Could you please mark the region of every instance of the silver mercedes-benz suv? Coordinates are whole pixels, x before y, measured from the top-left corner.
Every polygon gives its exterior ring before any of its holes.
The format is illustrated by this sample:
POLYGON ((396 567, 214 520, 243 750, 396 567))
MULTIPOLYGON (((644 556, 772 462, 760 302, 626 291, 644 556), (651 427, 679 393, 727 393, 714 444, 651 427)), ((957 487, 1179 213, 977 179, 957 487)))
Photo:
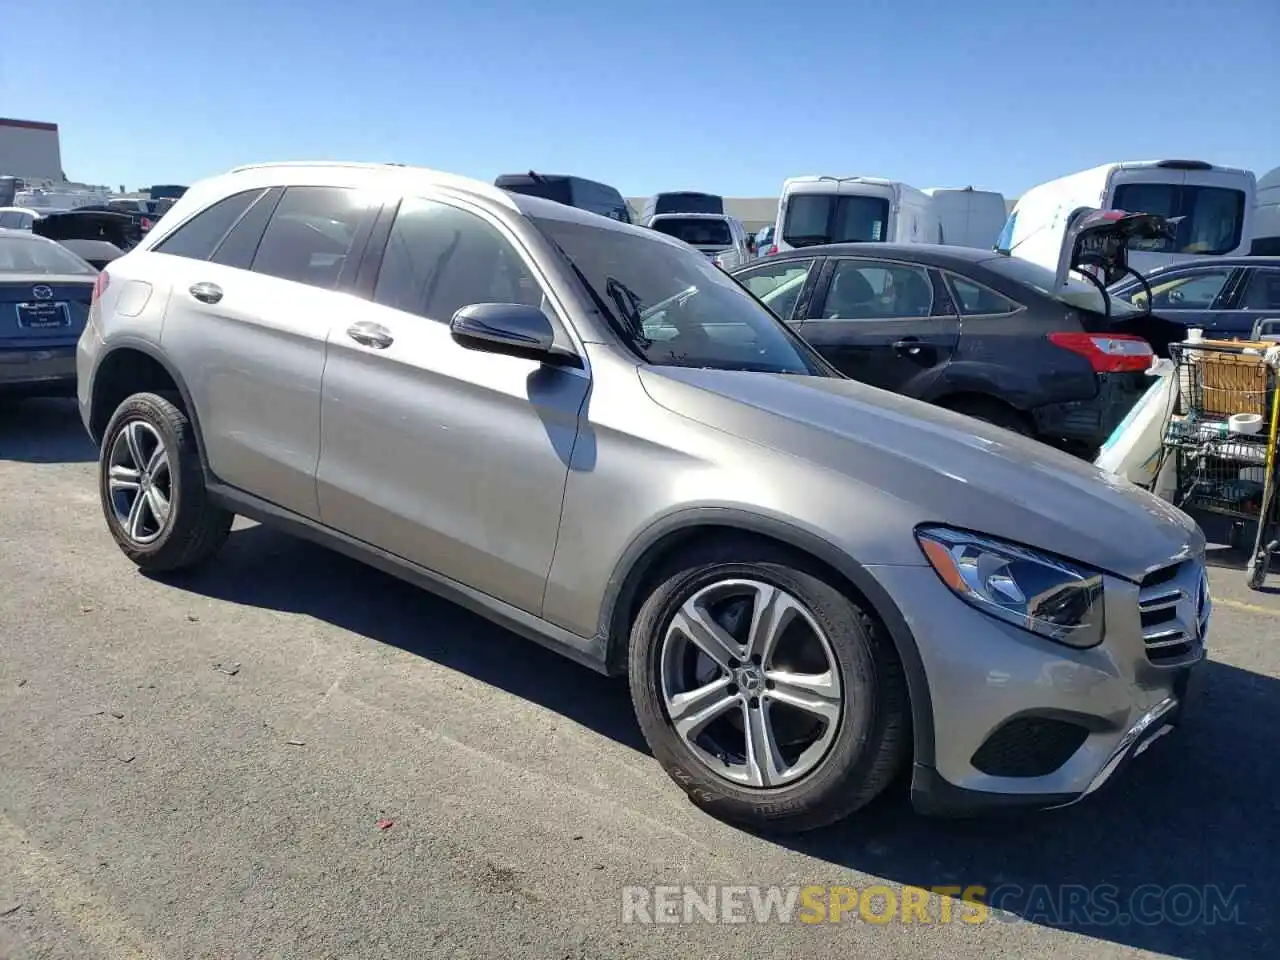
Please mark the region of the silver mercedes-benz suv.
POLYGON ((297 163, 245 166, 193 186, 140 245, 102 273, 77 358, 82 419, 100 448, 100 492, 108 528, 130 560, 150 572, 193 568, 220 549, 235 513, 282 526, 444 594, 599 671, 628 676, 638 719, 656 758, 697 804, 728 820, 797 831, 829 823, 863 806, 901 772, 909 771, 913 803, 923 813, 954 814, 1017 804, 1048 808, 1080 800, 1175 723, 1193 665, 1202 660, 1209 612, 1201 533, 1185 515, 1135 487, 1013 433, 842 378, 730 277, 679 241, 549 201, 432 171, 390 165, 297 163))

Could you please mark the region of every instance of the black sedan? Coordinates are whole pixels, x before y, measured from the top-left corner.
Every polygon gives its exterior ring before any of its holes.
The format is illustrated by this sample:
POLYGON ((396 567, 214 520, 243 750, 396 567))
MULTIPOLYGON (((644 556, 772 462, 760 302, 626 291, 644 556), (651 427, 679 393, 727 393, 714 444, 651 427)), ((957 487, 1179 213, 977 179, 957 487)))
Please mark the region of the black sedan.
MULTIPOLYGON (((1276 319, 1274 333, 1280 333, 1280 256, 1217 257, 1199 258, 1152 271, 1145 278, 1150 289, 1151 309, 1160 316, 1189 328, 1203 328, 1207 335, 1222 338, 1248 338, 1259 320, 1276 319)), ((1136 278, 1129 278, 1109 287, 1111 295, 1134 306, 1145 309, 1148 291, 1136 278)))
POLYGON ((86 322, 99 273, 90 264, 53 241, 24 231, 0 229, 0 394, 65 395, 75 391, 75 348, 86 322))
POLYGON ((808 247, 752 262, 732 275, 810 343, 841 373, 869 384, 950 408, 1057 445, 1088 452, 1102 443, 1152 381, 1143 374, 1154 358, 1150 341, 1167 342, 1169 325, 1118 300, 1109 305, 1101 289, 1078 279, 1060 283, 1053 272, 1025 260, 978 249, 929 244, 862 243, 808 247))

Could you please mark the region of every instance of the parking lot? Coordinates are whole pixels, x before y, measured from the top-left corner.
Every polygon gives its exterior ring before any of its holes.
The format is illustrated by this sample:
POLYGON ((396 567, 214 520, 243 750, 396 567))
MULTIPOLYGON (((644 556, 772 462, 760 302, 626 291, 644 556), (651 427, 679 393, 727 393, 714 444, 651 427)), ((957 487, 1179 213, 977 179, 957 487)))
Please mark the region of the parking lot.
POLYGON ((698 813, 646 752, 623 684, 596 675, 383 574, 265 528, 241 523, 217 562, 199 574, 163 583, 137 573, 111 542, 98 505, 93 452, 70 401, 34 401, 0 408, 0 905, 0 957, 102 958, 609 957, 984 957, 1277 956, 1274 904, 1275 798, 1280 795, 1280 575, 1267 593, 1250 593, 1237 569, 1215 568, 1211 654, 1181 730, 1159 741, 1111 791, 1070 810, 1015 819, 937 823, 912 816, 894 795, 838 828, 784 840, 747 834, 698 813), (1114 885, 1123 897, 1146 884, 1237 891, 1234 922, 1052 923, 1028 909, 1023 922, 650 924, 622 922, 623 888, 656 884, 961 886, 1114 885))

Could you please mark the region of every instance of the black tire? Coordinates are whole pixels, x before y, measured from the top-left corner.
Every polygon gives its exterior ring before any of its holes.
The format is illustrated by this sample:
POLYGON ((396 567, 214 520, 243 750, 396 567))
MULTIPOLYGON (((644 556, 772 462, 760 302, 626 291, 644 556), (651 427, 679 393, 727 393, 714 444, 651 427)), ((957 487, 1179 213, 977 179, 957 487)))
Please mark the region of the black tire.
POLYGON ((943 401, 943 405, 954 411, 1028 437, 1035 436, 1026 418, 1014 408, 997 400, 985 398, 961 398, 951 402, 943 401))
POLYGON ((629 669, 633 705, 646 740, 663 768, 699 807, 721 820, 779 832, 801 832, 834 823, 868 803, 891 783, 908 758, 910 730, 908 698, 903 670, 895 649, 879 623, 830 582, 804 556, 765 541, 734 539, 704 544, 685 552, 656 576, 656 586, 642 605, 630 634, 629 669), (822 762, 800 779, 777 788, 753 788, 719 777, 700 760, 671 726, 661 688, 660 661, 664 630, 682 603, 696 591, 716 581, 738 577, 752 578, 783 589, 802 602, 828 637, 838 665, 844 697, 838 731, 822 762))
POLYGON ((138 393, 127 398, 115 411, 104 433, 99 462, 100 497, 108 528, 123 553, 142 570, 154 573, 175 572, 195 568, 215 555, 227 538, 234 516, 212 502, 206 488, 193 426, 187 416, 171 398, 155 393, 138 393), (148 425, 162 438, 169 460, 169 513, 157 536, 149 542, 141 543, 132 538, 116 514, 109 485, 109 456, 122 431, 128 424, 139 420, 148 425))
POLYGON ((1246 583, 1249 588, 1256 591, 1261 590, 1264 585, 1268 571, 1270 558, 1269 552, 1265 550, 1261 552, 1254 552, 1251 556, 1246 567, 1246 583))

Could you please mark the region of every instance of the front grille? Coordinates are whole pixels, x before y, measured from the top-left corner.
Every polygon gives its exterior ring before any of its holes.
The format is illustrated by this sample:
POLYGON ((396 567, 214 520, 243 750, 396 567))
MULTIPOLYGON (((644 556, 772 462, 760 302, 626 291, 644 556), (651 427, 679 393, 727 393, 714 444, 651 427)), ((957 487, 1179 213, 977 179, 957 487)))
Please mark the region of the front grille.
POLYGON ((1088 731, 1080 725, 1055 718, 1027 716, 1012 719, 1001 726, 987 738, 973 756, 971 762, 975 769, 992 776, 1011 777, 1032 777, 1045 776, 1059 769, 1079 748, 1088 736, 1088 731))
POLYGON ((1138 606, 1146 654, 1151 663, 1161 666, 1176 666, 1195 661, 1203 655, 1203 637, 1210 611, 1206 572, 1202 561, 1183 561, 1160 569, 1146 576, 1140 585, 1138 606))

